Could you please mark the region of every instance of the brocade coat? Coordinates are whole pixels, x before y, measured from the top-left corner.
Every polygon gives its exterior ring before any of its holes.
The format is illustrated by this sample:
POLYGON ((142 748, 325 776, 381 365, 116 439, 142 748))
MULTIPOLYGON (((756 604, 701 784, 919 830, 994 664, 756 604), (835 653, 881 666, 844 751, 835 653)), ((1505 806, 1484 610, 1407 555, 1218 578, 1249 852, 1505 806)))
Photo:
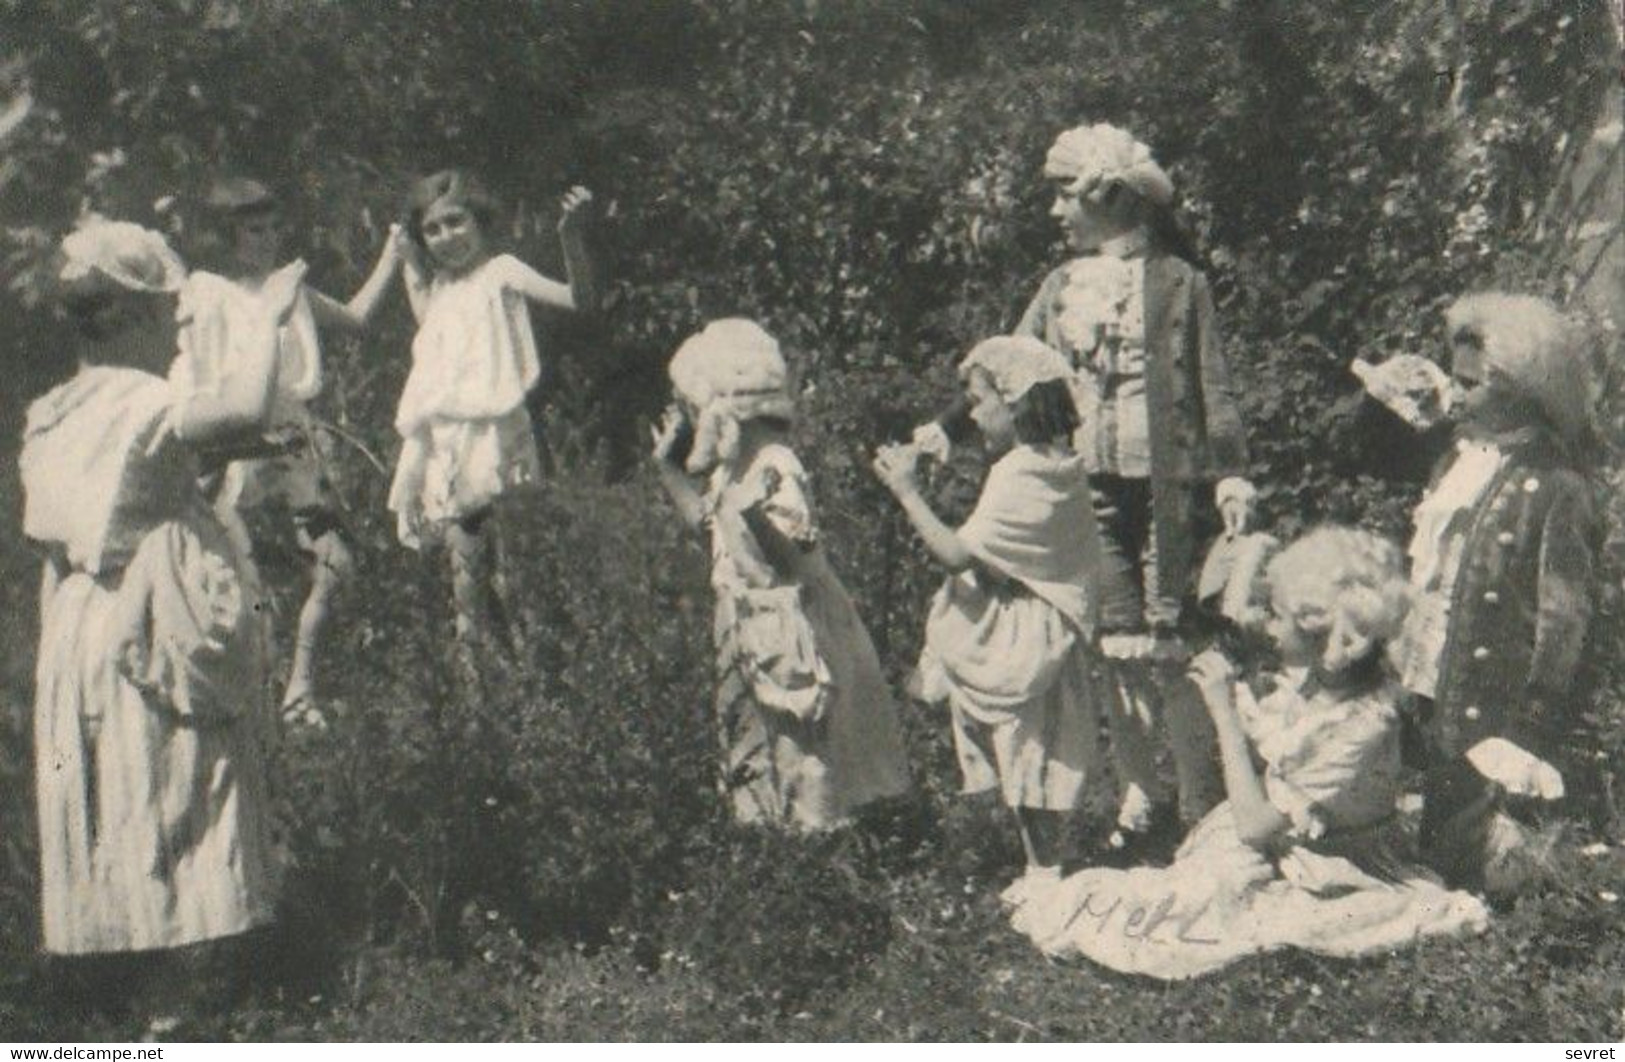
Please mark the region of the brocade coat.
MULTIPOLYGON (((1212 296, 1204 273, 1182 259, 1169 254, 1152 254, 1144 261, 1145 396, 1149 426, 1153 526, 1162 584, 1174 597, 1186 596, 1194 578, 1195 539, 1189 497, 1191 488, 1246 472, 1247 453, 1244 429, 1220 341, 1212 296)), ((1100 394, 1107 385, 1090 372, 1087 360, 1071 349, 1061 327, 1061 298, 1067 286, 1072 262, 1050 272, 1014 332, 1039 338, 1061 352, 1078 369, 1084 391, 1100 394)))
POLYGON ((1552 754, 1572 715, 1567 701, 1595 606, 1595 558, 1603 533, 1593 486, 1553 440, 1541 435, 1520 445, 1503 447, 1507 458, 1475 506, 1464 529, 1465 542, 1451 598, 1450 619, 1440 660, 1434 710, 1435 738, 1446 755, 1458 755, 1485 739, 1499 735, 1542 757, 1552 754))

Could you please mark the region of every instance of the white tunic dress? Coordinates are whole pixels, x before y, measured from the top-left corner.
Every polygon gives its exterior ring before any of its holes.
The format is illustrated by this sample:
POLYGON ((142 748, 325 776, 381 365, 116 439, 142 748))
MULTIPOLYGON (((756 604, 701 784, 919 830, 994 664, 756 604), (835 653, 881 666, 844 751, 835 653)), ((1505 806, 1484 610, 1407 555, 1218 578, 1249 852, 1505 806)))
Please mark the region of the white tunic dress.
POLYGON ((510 255, 497 255, 459 278, 435 277, 413 346, 413 366, 400 401, 395 424, 404 442, 388 499, 402 543, 415 548, 439 534, 447 522, 478 514, 508 489, 540 480, 540 464, 525 399, 539 377, 539 359, 526 300, 516 288, 516 278, 525 267, 510 255))

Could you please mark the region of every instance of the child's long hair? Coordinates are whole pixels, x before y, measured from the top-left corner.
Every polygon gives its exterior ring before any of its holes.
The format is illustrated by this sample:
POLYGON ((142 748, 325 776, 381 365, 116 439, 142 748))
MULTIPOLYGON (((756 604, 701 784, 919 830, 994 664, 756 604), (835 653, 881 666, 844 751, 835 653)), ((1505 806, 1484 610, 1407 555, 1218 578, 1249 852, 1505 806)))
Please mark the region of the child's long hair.
POLYGON ((1065 380, 1048 380, 1033 385, 1012 404, 1012 417, 1016 438, 1022 443, 1036 446, 1048 444, 1059 438, 1069 440, 1079 426, 1080 420, 1070 391, 1065 380))
POLYGON ((498 203, 478 179, 467 169, 453 168, 431 174, 415 182, 408 196, 406 227, 409 237, 421 248, 426 248, 422 230, 423 218, 433 205, 443 200, 448 200, 467 209, 488 239, 493 233, 498 214, 498 203))
POLYGON ((1453 338, 1466 340, 1480 347, 1490 386, 1500 399, 1491 408, 1479 410, 1476 427, 1510 437, 1543 421, 1555 431, 1577 460, 1588 463, 1596 451, 1592 382, 1587 354, 1588 334, 1554 305, 1542 298, 1498 292, 1488 292, 1460 297, 1446 310, 1446 323, 1453 338))
POLYGON ((1382 536, 1360 529, 1330 526, 1314 530, 1286 547, 1268 566, 1267 573, 1275 613, 1309 635, 1325 642, 1320 662, 1325 671, 1338 674, 1375 657, 1399 634, 1411 602, 1399 548, 1382 536))

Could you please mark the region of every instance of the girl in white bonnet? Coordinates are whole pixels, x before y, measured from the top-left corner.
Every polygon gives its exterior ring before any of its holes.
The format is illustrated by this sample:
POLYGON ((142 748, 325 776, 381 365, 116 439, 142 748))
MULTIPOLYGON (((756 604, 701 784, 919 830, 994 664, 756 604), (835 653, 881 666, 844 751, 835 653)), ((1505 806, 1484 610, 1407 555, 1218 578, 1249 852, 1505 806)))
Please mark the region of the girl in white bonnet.
POLYGON ((716 601, 717 706, 724 747, 723 789, 737 821, 818 830, 843 824, 859 806, 906 791, 908 779, 898 714, 869 635, 821 547, 806 472, 787 441, 794 410, 785 362, 773 337, 752 321, 734 318, 715 321, 682 344, 668 366, 678 405, 656 432, 654 453, 664 485, 686 523, 709 530, 716 601), (703 488, 694 477, 709 477, 703 488))
MULTIPOLYGON (((1088 467, 1104 549, 1101 640, 1124 737, 1162 713, 1169 732, 1178 780, 1178 811, 1190 823, 1219 797, 1211 733, 1195 691, 1183 675, 1184 642, 1197 550, 1195 513, 1205 486, 1246 469, 1244 433, 1220 347, 1208 283, 1172 220, 1173 183, 1146 146, 1121 128, 1099 123, 1067 130, 1051 146, 1043 172, 1057 187, 1053 214, 1076 258, 1050 272, 1015 331, 1042 339, 1068 358, 1082 422, 1077 446, 1088 467)), ((1119 771, 1128 783, 1120 821, 1128 836, 1176 824, 1173 796, 1155 770, 1148 733, 1116 744, 1119 771)))
POLYGON ((1033 881, 1058 881, 1070 814, 1078 807, 1096 752, 1100 716, 1091 671, 1100 557, 1085 466, 1070 445, 1079 422, 1069 389, 1070 368, 1057 352, 1031 337, 995 337, 975 346, 959 367, 977 430, 994 460, 972 515, 958 528, 949 528, 932 510, 917 485, 918 446, 883 446, 875 461, 876 471, 896 497, 932 555, 951 573, 930 607, 916 690, 925 701, 947 702, 966 793, 997 791, 1016 817, 1027 859, 1027 871, 1005 894, 1006 902, 1019 903, 1033 881))

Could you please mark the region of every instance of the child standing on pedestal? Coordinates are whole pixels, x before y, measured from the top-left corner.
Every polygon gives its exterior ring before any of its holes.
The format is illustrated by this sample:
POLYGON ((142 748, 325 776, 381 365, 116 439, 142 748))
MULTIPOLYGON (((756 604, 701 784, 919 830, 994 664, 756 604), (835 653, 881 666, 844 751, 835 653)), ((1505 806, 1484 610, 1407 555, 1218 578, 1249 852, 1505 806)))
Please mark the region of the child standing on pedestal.
POLYGON ((1100 124, 1067 130, 1050 148, 1043 172, 1056 183, 1055 216, 1076 258, 1050 272, 1015 331, 1047 341, 1072 367, 1082 423, 1077 446, 1088 468, 1104 550, 1100 641, 1114 698, 1114 759, 1127 784, 1119 823, 1129 835, 1195 822, 1220 795, 1211 727, 1184 670, 1187 613, 1197 555, 1195 515, 1204 486, 1245 471, 1245 441, 1219 340, 1208 282, 1172 219, 1173 185, 1147 146, 1115 126, 1100 124), (1167 728, 1178 779, 1177 805, 1156 771, 1148 729, 1159 714, 1167 728))

